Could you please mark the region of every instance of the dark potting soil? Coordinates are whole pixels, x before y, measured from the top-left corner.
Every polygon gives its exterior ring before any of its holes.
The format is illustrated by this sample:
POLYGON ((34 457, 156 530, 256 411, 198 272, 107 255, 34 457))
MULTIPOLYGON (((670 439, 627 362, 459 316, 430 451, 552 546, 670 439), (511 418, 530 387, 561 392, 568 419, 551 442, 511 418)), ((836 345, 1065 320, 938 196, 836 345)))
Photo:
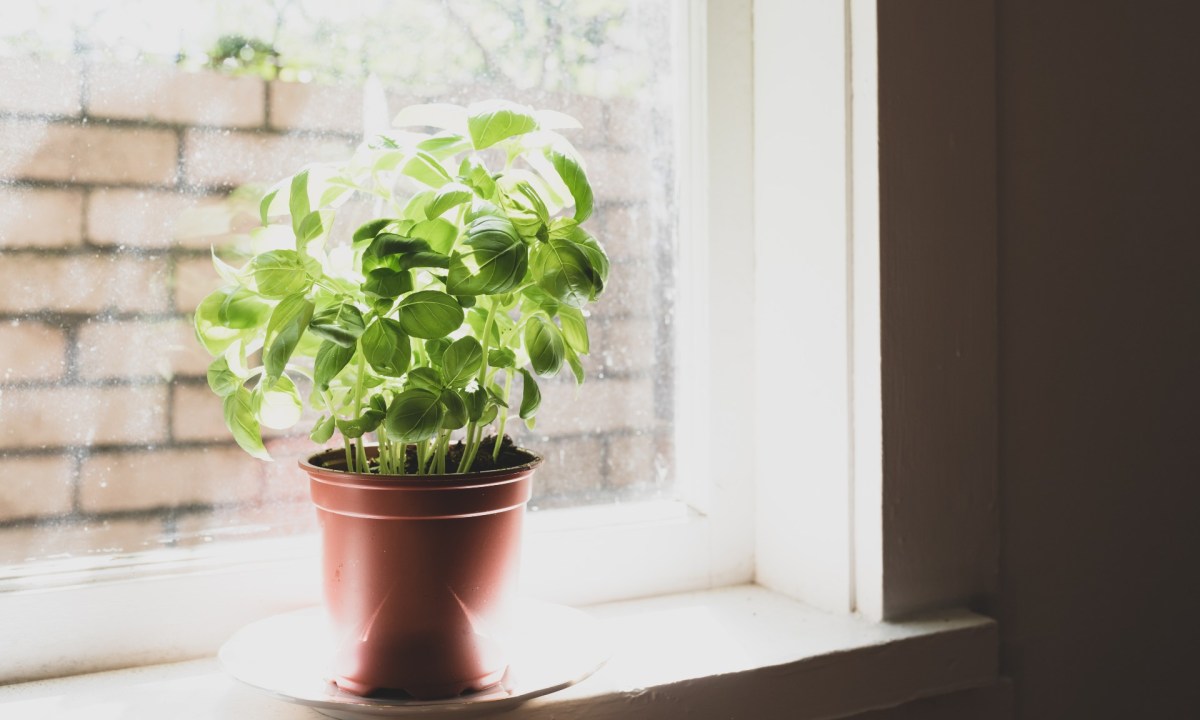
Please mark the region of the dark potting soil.
MULTIPOLYGON (((475 458, 471 466, 471 472, 509 469, 523 465, 534 459, 529 453, 518 448, 507 433, 501 441, 499 457, 493 461, 493 455, 496 439, 495 435, 485 437, 481 442, 475 458)), ((456 473, 465 448, 461 441, 453 444, 448 448, 446 464, 446 474, 456 473)), ((415 447, 410 446, 407 450, 406 474, 415 474, 417 470, 417 460, 415 447)), ((329 459, 323 466, 331 469, 344 471, 346 467, 344 456, 340 452, 329 459)), ((378 466, 374 459, 375 448, 367 446, 371 471, 378 474, 378 466)))

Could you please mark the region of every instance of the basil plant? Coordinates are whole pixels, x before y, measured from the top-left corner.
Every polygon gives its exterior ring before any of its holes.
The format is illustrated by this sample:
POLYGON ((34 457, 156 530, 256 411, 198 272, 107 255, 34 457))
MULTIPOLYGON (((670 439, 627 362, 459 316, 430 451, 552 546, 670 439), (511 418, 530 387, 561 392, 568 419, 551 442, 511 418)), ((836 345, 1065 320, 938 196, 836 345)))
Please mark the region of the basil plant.
POLYGON ((610 263, 599 242, 582 227, 593 210, 593 194, 580 156, 559 130, 580 127, 568 115, 490 100, 465 107, 438 104, 409 107, 395 119, 395 132, 360 147, 346 163, 313 165, 271 188, 260 201, 261 226, 250 233, 254 254, 241 268, 212 256, 223 285, 203 300, 194 316, 196 335, 214 358, 208 370, 208 384, 223 400, 224 418, 238 445, 256 457, 268 459, 260 427, 288 428, 300 421, 304 399, 321 414, 309 436, 320 445, 341 434, 347 470, 388 474, 467 472, 476 462, 486 431, 494 426, 491 460, 500 456, 506 422, 514 412, 532 427, 541 399, 536 377, 551 377, 567 366, 581 384, 585 375, 579 358, 590 350, 584 306, 601 295, 610 263), (372 219, 351 232, 335 216, 355 206, 372 208, 372 219), (373 434, 379 449, 369 458, 365 441, 373 434), (515 377, 521 376, 521 398, 513 397, 515 377))

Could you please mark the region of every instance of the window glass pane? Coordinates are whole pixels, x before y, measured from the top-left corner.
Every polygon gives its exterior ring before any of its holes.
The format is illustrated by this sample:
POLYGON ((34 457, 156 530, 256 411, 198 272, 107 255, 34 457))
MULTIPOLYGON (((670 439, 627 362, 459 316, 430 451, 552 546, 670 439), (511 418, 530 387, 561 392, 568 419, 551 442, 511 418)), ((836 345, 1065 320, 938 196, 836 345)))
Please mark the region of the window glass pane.
MULTIPOLYGON (((544 399, 536 430, 509 423, 519 442, 546 455, 532 507, 543 508, 671 496, 673 385, 672 295, 676 233, 675 168, 678 70, 672 43, 675 3, 634 0, 412 0, 273 0, 173 3, 156 0, 32 0, 6 7, 0 30, 0 565, 309 531, 314 524, 297 459, 312 451, 305 420, 292 431, 268 432, 274 463, 255 461, 234 446, 204 377, 209 358, 193 339, 189 314, 217 282, 209 257, 210 245, 235 254, 257 222, 254 192, 312 161, 340 159, 404 105, 429 101, 462 103, 497 97, 572 114, 585 126, 571 136, 587 160, 597 199, 592 228, 614 260, 610 287, 590 310, 593 354, 583 360, 590 379, 578 392, 568 374, 542 384, 544 399), (378 76, 385 100, 363 103, 368 74, 378 76)), ((343 238, 356 226, 353 206, 338 221, 343 238)))

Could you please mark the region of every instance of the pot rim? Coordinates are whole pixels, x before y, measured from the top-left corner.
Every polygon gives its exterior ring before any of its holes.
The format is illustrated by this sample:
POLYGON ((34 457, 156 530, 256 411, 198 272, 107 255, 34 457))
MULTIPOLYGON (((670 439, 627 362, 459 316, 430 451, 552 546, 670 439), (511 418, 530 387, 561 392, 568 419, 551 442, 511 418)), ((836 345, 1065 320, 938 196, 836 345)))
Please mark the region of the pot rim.
MULTIPOLYGON (((528 461, 516 466, 486 470, 473 470, 463 474, 455 473, 417 475, 385 475, 355 472, 323 466, 314 461, 325 456, 334 455, 340 457, 344 450, 337 448, 329 448, 308 456, 297 462, 299 466, 311 476, 329 475, 329 480, 340 482, 363 482, 376 485, 393 486, 406 484, 444 486, 453 484, 466 485, 481 484, 490 481, 500 481, 531 472, 543 463, 544 457, 523 447, 514 448, 530 457, 528 461)), ((378 448, 375 444, 364 448, 369 453, 378 448)))

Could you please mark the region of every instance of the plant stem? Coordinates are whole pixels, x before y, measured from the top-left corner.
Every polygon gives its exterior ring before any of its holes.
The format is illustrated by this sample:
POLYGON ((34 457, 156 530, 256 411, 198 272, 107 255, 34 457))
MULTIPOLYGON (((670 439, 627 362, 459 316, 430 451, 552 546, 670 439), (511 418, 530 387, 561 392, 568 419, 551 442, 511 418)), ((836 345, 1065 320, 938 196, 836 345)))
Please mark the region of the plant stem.
MULTIPOLYGON (((494 462, 498 461, 508 413, 508 408, 502 407, 500 410, 500 414, 497 433, 492 455, 494 462)), ((505 401, 511 403, 511 389, 513 377, 513 373, 511 369, 505 369, 506 376, 504 393, 505 401)))
POLYGON ((350 441, 344 434, 343 439, 345 454, 347 472, 354 472, 353 456, 350 441))

